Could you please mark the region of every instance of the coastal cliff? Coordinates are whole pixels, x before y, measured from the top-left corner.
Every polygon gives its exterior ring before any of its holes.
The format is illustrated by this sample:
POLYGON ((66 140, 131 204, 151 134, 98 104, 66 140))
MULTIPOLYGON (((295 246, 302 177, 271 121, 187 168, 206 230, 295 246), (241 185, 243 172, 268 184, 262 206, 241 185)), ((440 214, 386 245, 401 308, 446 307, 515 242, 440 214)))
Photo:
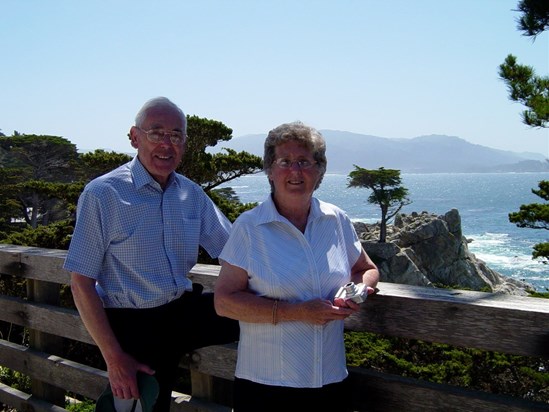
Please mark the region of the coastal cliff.
POLYGON ((485 263, 468 250, 469 241, 462 235, 461 218, 457 209, 453 209, 443 215, 439 216, 425 211, 420 213, 402 214, 395 216, 394 224, 387 226, 387 243, 379 243, 379 224, 355 223, 355 228, 366 251, 379 268, 381 281, 386 282, 432 287, 446 287, 527 296, 529 291, 536 291, 533 286, 525 282, 501 275, 488 267, 485 263))

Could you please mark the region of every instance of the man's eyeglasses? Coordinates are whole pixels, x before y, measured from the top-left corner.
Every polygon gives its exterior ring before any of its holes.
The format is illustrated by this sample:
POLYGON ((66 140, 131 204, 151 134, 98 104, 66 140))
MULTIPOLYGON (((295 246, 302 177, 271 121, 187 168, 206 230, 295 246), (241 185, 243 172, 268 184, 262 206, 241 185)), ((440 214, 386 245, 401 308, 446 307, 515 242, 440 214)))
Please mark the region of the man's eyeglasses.
POLYGON ((283 169, 290 169, 293 165, 294 163, 298 165, 298 166, 301 170, 308 169, 312 168, 317 162, 315 161, 311 161, 306 159, 302 159, 294 161, 289 160, 291 159, 283 158, 278 158, 272 163, 275 164, 280 168, 283 169))
POLYGON ((185 141, 187 136, 183 132, 179 131, 168 131, 164 129, 157 129, 145 130, 140 127, 136 127, 140 130, 145 133, 148 140, 153 143, 159 143, 163 142, 166 135, 169 136, 170 140, 173 145, 178 145, 185 141))

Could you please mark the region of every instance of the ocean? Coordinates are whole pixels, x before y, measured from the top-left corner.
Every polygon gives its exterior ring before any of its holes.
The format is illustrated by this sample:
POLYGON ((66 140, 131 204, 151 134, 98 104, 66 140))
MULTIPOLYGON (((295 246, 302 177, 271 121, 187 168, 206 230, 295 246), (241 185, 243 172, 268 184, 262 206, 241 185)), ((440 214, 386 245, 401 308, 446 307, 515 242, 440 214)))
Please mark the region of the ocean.
MULTIPOLYGON (((402 185, 407 188, 411 204, 402 208, 401 213, 421 212, 425 211, 439 215, 444 214, 454 208, 460 212, 463 235, 471 241, 468 245, 470 252, 486 263, 488 267, 503 275, 526 281, 534 286, 538 292, 549 292, 549 266, 538 260, 533 260, 531 256, 533 246, 537 243, 549 241, 549 235, 546 230, 538 229, 520 228, 508 221, 508 213, 518 211, 521 204, 544 203, 543 199, 533 194, 531 189, 538 189, 538 181, 549 180, 549 173, 469 173, 451 174, 441 173, 439 174, 401 174, 402 185)), ((320 199, 337 205, 343 209, 353 221, 372 223, 380 221, 379 207, 368 203, 367 198, 371 191, 363 188, 347 188, 348 176, 344 174, 327 174, 314 196, 320 199)), ((242 202, 262 202, 270 191, 265 173, 260 173, 239 178, 224 185, 232 187, 242 202)))

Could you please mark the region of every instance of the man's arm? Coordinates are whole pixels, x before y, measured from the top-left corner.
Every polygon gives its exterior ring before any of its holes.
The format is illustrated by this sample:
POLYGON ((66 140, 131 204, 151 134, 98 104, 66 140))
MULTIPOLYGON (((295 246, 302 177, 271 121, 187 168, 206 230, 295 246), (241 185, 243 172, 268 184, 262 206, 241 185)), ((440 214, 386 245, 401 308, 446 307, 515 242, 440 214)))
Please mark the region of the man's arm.
POLYGON ((155 373, 151 368, 138 362, 132 357, 123 351, 110 325, 101 300, 95 288, 95 280, 72 271, 71 276, 71 289, 74 301, 84 324, 86 328, 99 348, 106 363, 111 387, 115 396, 125 399, 134 398, 139 398, 139 394, 136 376, 138 370, 150 374, 155 373))

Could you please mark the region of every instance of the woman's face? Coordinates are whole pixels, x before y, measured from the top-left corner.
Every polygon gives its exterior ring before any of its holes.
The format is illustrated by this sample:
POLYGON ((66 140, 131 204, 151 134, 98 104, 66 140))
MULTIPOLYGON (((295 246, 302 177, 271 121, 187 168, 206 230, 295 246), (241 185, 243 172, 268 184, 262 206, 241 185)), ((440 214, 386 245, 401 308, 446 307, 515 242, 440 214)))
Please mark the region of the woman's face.
POLYGON ((297 142, 293 141, 289 141, 280 145, 275 148, 275 161, 270 169, 269 180, 273 183, 275 197, 280 200, 288 200, 306 197, 310 198, 315 189, 320 178, 320 173, 315 162, 312 154, 308 148, 297 142), (304 161, 312 164, 311 168, 300 167, 298 161, 304 161), (287 168, 281 167, 285 163, 291 165, 287 168), (286 162, 280 162, 281 159, 286 162))

